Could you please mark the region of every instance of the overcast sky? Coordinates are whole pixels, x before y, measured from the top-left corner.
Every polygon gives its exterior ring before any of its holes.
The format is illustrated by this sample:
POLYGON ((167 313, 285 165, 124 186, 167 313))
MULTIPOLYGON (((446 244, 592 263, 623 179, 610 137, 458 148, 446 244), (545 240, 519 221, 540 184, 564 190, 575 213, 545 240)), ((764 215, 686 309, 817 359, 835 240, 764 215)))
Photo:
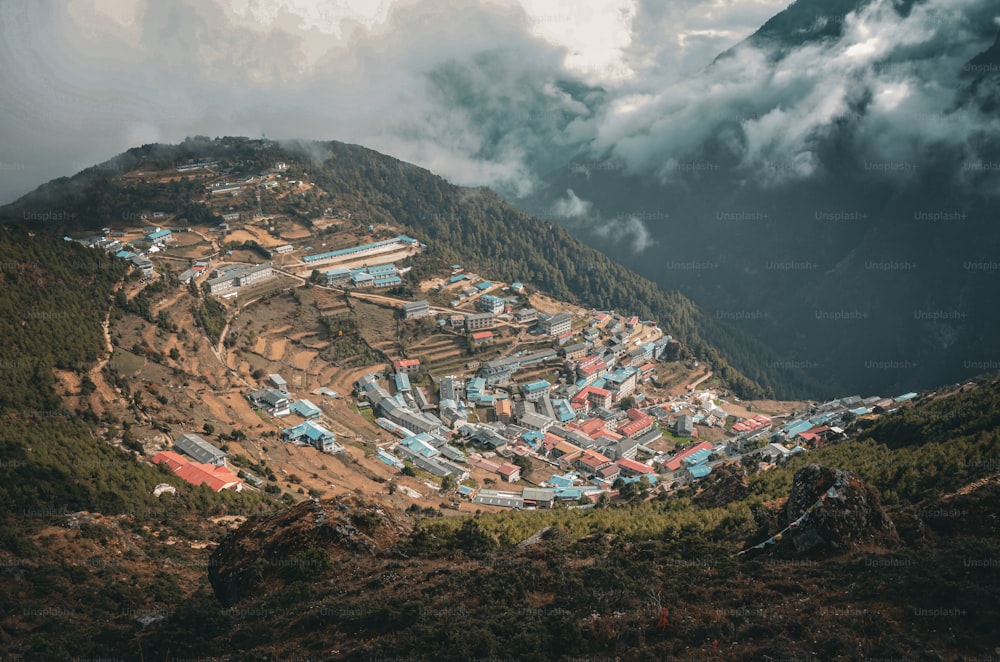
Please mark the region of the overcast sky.
POLYGON ((879 0, 847 18, 842 40, 799 48, 777 66, 752 49, 706 73, 704 67, 787 5, 782 0, 223 0, 3 0, 0 13, 0 204, 54 177, 69 175, 143 142, 177 142, 192 134, 354 141, 429 168, 459 184, 491 184, 510 196, 530 193, 538 176, 584 153, 620 158, 625 166, 669 181, 679 162, 707 140, 731 141, 734 156, 768 177, 813 176, 819 170, 815 146, 834 119, 863 105, 867 117, 856 136, 882 159, 911 157, 947 142, 970 150, 979 136, 1000 130, 996 117, 950 114, 962 64, 991 44, 1000 12, 991 0, 925 0, 905 19, 891 11, 892 0, 879 0), (718 132, 718 119, 741 116, 736 134, 718 132), (900 67, 871 68, 896 56, 905 60, 900 67), (762 162, 787 164, 777 171, 759 168, 762 162))
POLYGON ((54 177, 68 175, 144 142, 178 142, 188 135, 236 135, 343 140, 364 144, 430 168, 461 183, 509 182, 524 187, 529 179, 523 154, 553 137, 529 135, 537 124, 549 134, 567 113, 589 113, 551 86, 556 80, 577 78, 613 92, 654 77, 675 79, 704 67, 717 53, 738 42, 786 4, 783 0, 683 0, 651 13, 632 0, 56 0, 4 0, 0 10, 0 204, 54 177), (464 86, 486 113, 499 112, 524 130, 504 144, 484 145, 468 104, 452 98, 464 86))

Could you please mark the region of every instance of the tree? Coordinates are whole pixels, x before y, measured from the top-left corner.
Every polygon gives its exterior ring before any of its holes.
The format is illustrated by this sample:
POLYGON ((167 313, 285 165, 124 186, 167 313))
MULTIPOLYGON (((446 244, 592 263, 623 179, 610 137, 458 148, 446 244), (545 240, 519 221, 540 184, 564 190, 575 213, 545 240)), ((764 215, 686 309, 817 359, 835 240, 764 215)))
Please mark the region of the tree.
POLYGON ((515 455, 511 462, 521 468, 523 474, 529 471, 534 467, 531 461, 528 457, 519 455, 515 455))
POLYGON ((455 479, 452 474, 448 474, 442 478, 441 485, 441 492, 449 492, 455 489, 457 484, 455 479))
POLYGON ((206 422, 203 426, 203 431, 207 434, 213 434, 215 430, 215 429, 214 425, 208 422, 206 422))

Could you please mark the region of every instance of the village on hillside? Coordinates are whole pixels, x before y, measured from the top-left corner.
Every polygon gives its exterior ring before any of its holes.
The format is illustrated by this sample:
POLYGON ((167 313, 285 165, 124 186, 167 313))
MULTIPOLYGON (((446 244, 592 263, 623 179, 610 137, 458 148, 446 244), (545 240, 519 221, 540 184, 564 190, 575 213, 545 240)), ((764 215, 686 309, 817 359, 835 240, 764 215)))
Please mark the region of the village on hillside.
POLYGON ((604 500, 634 499, 699 483, 722 463, 754 463, 765 468, 842 438, 851 425, 892 411, 917 395, 846 397, 823 403, 740 402, 713 379, 711 367, 689 356, 665 328, 624 311, 592 310, 550 299, 524 283, 485 278, 453 263, 415 281, 406 277, 428 247, 390 226, 370 224, 331 208, 313 219, 260 213, 261 196, 296 196, 315 189, 306 179, 289 179, 289 165, 280 162, 264 172, 234 175, 220 162, 179 164, 172 171, 127 174, 164 182, 196 176, 204 188, 196 200, 222 221, 212 225, 172 225, 173 216, 151 209, 134 213, 135 226, 76 240, 129 261, 143 276, 129 287, 129 298, 158 283, 155 310, 161 323, 141 337, 122 325, 115 332, 112 364, 171 406, 158 416, 144 409, 154 431, 143 446, 148 461, 165 465, 186 481, 216 489, 260 489, 293 499, 350 489, 378 493, 422 506, 436 498, 438 505, 466 509, 586 507, 604 500), (190 301, 215 301, 220 331, 209 347, 162 320, 187 320, 205 333, 206 318, 191 315, 190 301), (154 364, 202 380, 196 387, 178 388, 154 364))

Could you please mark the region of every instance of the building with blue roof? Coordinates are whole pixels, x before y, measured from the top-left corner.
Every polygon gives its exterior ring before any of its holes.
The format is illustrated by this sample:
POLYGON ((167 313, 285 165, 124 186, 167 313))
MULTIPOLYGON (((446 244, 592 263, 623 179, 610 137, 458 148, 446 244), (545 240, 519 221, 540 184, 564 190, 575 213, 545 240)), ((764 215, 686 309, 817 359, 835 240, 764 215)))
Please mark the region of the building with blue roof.
POLYGON ((325 276, 327 284, 341 283, 346 282, 351 279, 352 271, 347 268, 339 268, 331 270, 325 272, 325 276))
POLYGON ((476 377, 468 380, 466 387, 466 398, 469 400, 477 400, 482 396, 482 391, 486 386, 486 382, 485 378, 476 377))
POLYGON ((322 413, 321 409, 307 399, 302 399, 292 403, 290 406, 291 411, 305 418, 310 419, 320 416, 322 413))
POLYGON ((484 281, 474 286, 481 292, 486 290, 493 286, 492 281, 484 281))
POLYGON ((370 274, 374 276, 385 275, 396 275, 396 269, 395 264, 391 263, 375 265, 365 267, 365 270, 370 274))
POLYGON ((342 257, 358 257, 400 244, 412 245, 418 243, 416 240, 403 235, 391 239, 357 246, 349 248, 331 251, 304 257, 302 262, 307 263, 326 261, 342 257))
POLYGON ((402 393, 411 391, 411 384, 408 375, 403 372, 396 372, 394 378, 397 392, 402 393))
POLYGON ((506 306, 506 302, 502 298, 491 295, 483 295, 479 300, 478 304, 480 309, 486 312, 497 314, 503 312, 506 306))
POLYGON ((797 421, 788 424, 785 430, 787 436, 792 437, 813 427, 812 423, 808 421, 797 421))
POLYGON ((402 469, 401 468, 405 465, 400 459, 383 449, 377 449, 376 453, 376 457, 387 465, 402 469))
POLYGON ((333 433, 322 425, 310 421, 306 421, 301 424, 293 427, 282 430, 282 436, 286 441, 309 444, 322 451, 333 450, 336 448, 335 437, 333 433))
POLYGON ((375 277, 361 270, 355 270, 357 271, 352 271, 350 279, 351 284, 356 287, 362 287, 373 286, 375 277))
POLYGON ((690 466, 698 465, 706 461, 713 451, 711 449, 703 448, 684 458, 683 462, 690 466))
POLYGON ((528 430, 520 435, 520 439, 524 441, 528 446, 535 450, 539 448, 544 437, 544 433, 537 430, 528 430))
MULTIPOLYGON (((644 474, 641 476, 620 476, 621 480, 626 484, 641 482, 643 478, 646 478, 650 485, 655 486, 658 481, 658 477, 654 474, 644 474)), ((707 468, 707 465, 699 465, 707 468)), ((708 471, 711 471, 710 467, 708 471)))
POLYGON ((712 468, 706 464, 702 464, 690 467, 687 470, 692 479, 697 480, 705 477, 711 473, 712 468))
POLYGON ((894 402, 901 402, 912 399, 918 396, 916 392, 910 392, 905 394, 898 396, 894 398, 894 402))
POLYGON ((568 488, 573 486, 579 475, 577 472, 569 472, 563 475, 554 474, 549 478, 548 483, 554 487, 559 488, 568 488))
POLYGON ((167 229, 163 229, 145 235, 145 239, 153 243, 162 243, 168 241, 172 238, 172 232, 167 229))
POLYGON ((569 400, 563 399, 556 399, 551 401, 558 421, 562 423, 566 423, 575 419, 577 415, 569 400))
POLYGON ((521 391, 525 399, 532 402, 537 402, 545 396, 549 394, 552 384, 544 379, 528 383, 521 386, 521 391))
POLYGON ((399 445, 403 446, 415 453, 426 458, 431 458, 439 455, 439 451, 435 448, 421 435, 416 435, 400 440, 399 445))

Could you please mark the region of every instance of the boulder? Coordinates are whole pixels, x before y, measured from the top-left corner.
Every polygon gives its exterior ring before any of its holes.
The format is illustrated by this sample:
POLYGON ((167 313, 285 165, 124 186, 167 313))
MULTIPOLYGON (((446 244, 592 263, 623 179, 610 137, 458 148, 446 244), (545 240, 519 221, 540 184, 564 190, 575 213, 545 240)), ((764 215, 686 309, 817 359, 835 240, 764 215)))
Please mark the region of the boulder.
POLYGON ((875 546, 890 547, 899 544, 899 537, 892 521, 883 508, 878 493, 852 472, 810 464, 796 472, 786 508, 787 522, 794 524, 787 535, 797 553, 841 552, 861 546, 875 546))
POLYGON ((348 494, 328 500, 307 500, 269 518, 248 520, 219 544, 209 559, 209 580, 218 599, 227 607, 254 593, 266 592, 272 587, 300 579, 314 577, 318 580, 352 556, 377 556, 387 551, 412 531, 412 526, 405 515, 384 507, 376 502, 348 494))

